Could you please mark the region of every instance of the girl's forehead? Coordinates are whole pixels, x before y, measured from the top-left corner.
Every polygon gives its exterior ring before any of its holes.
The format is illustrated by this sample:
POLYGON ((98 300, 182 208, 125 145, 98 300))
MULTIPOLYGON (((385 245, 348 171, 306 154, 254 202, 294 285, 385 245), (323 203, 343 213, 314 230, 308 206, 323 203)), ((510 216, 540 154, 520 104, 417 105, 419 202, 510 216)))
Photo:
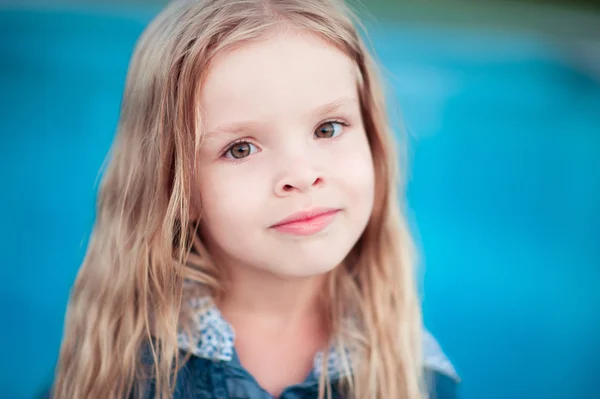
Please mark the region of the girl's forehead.
POLYGON ((232 114, 242 119, 246 116, 256 118, 257 114, 274 114, 297 113, 311 109, 320 104, 356 98, 357 76, 354 62, 342 51, 317 35, 305 32, 280 32, 267 38, 246 43, 233 49, 219 53, 212 60, 206 77, 201 88, 201 106, 208 123, 217 122, 222 119, 231 119, 232 114))

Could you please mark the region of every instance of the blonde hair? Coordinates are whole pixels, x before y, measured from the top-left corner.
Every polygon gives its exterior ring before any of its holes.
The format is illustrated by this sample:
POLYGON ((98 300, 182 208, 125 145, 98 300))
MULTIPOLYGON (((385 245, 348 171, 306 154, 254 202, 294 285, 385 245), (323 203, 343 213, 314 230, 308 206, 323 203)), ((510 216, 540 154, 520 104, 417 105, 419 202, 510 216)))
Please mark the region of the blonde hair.
MULTIPOLYGON (((345 368, 352 371, 341 382, 349 398, 398 398, 415 399, 425 397, 421 351, 421 314, 413 270, 413 244, 396 196, 398 167, 394 144, 385 113, 384 97, 374 61, 357 32, 358 21, 343 3, 332 0, 197 0, 172 3, 151 23, 140 38, 131 61, 117 135, 99 193, 96 224, 85 257, 74 286, 68 310, 54 388, 55 398, 123 398, 138 390, 144 378, 154 378, 158 399, 172 396, 174 379, 182 361, 177 354, 177 332, 186 316, 182 314, 183 280, 198 281, 216 296, 223 294, 219 271, 211 261, 197 233, 197 221, 190 220, 195 206, 191 201, 202 132, 198 109, 200 85, 214 54, 227 47, 260 38, 273 29, 287 25, 311 31, 345 52, 355 62, 359 75, 358 88, 364 125, 373 157, 375 176, 375 203, 366 229, 343 263, 330 274, 326 302, 332 332, 342 350, 345 368), (151 376, 144 372, 139 354, 147 344, 152 352, 151 376)), ((329 396, 329 377, 325 373, 320 382, 319 397, 329 396)))

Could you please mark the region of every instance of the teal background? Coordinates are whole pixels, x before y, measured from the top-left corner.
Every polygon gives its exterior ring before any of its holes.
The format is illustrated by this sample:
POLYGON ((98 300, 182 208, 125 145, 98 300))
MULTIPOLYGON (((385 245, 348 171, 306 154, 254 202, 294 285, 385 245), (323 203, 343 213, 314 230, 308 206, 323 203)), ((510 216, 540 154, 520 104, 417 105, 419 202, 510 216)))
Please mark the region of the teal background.
MULTIPOLYGON (((538 32, 420 23, 387 22, 371 24, 371 37, 386 71, 394 120, 404 122, 409 140, 409 213, 423 256, 425 321, 461 374, 463 399, 530 398, 600 398, 598 358, 600 354, 600 165, 600 84, 595 65, 582 64, 568 41, 538 32)), ((68 293, 83 255, 93 221, 97 175, 113 138, 128 61, 136 39, 156 10, 151 8, 12 8, 0 8, 0 305, 2 312, 0 336, 0 398, 32 398, 50 381, 59 346, 68 293)), ((597 43, 597 36, 585 40, 597 43)))

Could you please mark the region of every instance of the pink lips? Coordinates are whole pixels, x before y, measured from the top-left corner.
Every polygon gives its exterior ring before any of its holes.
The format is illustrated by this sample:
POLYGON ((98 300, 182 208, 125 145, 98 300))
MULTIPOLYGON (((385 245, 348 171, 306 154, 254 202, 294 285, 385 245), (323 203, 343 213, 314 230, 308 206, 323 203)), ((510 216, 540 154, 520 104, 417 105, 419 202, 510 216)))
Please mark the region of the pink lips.
POLYGON ((331 208, 315 208, 308 210, 295 213, 284 219, 271 227, 279 232, 303 236, 315 234, 323 230, 332 223, 340 210, 331 208))

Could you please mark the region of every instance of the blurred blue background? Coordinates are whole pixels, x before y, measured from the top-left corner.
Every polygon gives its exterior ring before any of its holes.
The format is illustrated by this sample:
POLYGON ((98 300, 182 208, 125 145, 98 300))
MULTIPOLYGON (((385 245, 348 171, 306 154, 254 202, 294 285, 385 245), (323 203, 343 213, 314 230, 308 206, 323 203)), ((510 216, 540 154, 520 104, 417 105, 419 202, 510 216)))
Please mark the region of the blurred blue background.
MULTIPOLYGON (((461 394, 463 399, 536 398, 600 398, 600 293, 600 26, 597 9, 511 3, 414 5, 373 3, 372 12, 379 22, 368 19, 372 40, 384 67, 395 104, 390 106, 396 122, 402 121, 409 138, 409 215, 423 254, 425 320, 462 376, 461 394)), ((32 398, 50 382, 59 347, 65 306, 93 224, 97 177, 115 130, 127 66, 136 38, 158 9, 157 5, 0 6, 0 307, 1 311, 0 398, 32 398)))

